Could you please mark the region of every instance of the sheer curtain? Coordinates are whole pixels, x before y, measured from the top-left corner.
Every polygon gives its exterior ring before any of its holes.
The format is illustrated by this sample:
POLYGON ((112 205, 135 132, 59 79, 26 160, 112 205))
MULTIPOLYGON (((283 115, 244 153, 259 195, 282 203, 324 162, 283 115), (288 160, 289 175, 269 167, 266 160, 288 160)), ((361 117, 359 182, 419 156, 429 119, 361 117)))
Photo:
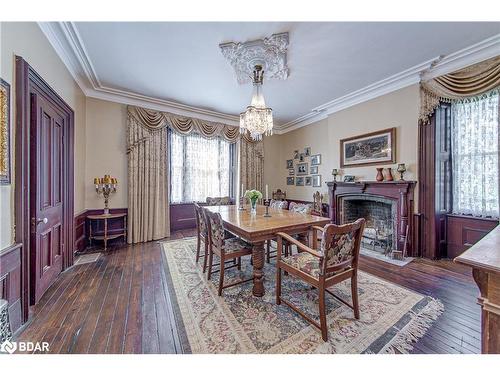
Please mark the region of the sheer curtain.
POLYGON ((231 180, 231 156, 232 148, 230 143, 220 138, 207 139, 197 134, 193 134, 185 136, 172 132, 170 133, 171 157, 171 203, 177 203, 186 202, 205 201, 206 197, 230 196, 231 180))
POLYGON ((452 103, 452 162, 453 184, 453 213, 492 217, 498 218, 499 214, 499 96, 497 92, 484 97, 452 103))

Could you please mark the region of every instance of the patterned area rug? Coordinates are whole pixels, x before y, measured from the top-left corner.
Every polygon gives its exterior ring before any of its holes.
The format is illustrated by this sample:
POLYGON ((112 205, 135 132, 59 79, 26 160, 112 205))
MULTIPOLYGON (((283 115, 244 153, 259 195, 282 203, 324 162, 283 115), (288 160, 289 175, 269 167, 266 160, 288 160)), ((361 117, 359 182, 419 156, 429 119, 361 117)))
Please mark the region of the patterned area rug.
MULTIPOLYGON (((194 263, 196 239, 185 239, 162 243, 168 283, 185 352, 198 353, 408 353, 414 344, 427 330, 443 311, 443 304, 436 299, 416 293, 363 272, 359 274, 359 289, 361 316, 360 320, 354 319, 352 310, 327 295, 327 302, 329 342, 324 342, 319 331, 284 304, 279 306, 275 304, 275 267, 273 263, 264 265, 266 295, 262 298, 252 297, 252 282, 225 289, 221 298, 217 294, 218 273, 213 275, 213 280, 207 281, 200 264, 194 263)), ((315 319, 319 319, 317 291, 300 281, 289 276, 283 276, 283 296, 299 306, 315 319)), ((253 270, 248 259, 244 259, 242 271, 233 268, 226 271, 226 283, 248 277, 253 270)), ((350 302, 350 280, 333 287, 334 292, 350 302)))

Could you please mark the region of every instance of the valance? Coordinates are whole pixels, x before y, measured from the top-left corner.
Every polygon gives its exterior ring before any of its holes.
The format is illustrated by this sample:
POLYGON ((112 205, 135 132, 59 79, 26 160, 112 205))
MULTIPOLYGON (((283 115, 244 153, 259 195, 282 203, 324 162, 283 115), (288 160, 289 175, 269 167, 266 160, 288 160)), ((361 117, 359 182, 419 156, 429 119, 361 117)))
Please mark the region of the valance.
POLYGON ((422 124, 427 124, 435 109, 438 107, 440 102, 450 102, 463 100, 492 92, 500 87, 500 56, 482 62, 465 68, 421 83, 420 97, 421 97, 419 120, 422 124))
POLYGON ((193 132, 198 134, 208 139, 216 137, 220 137, 231 143, 234 143, 243 138, 246 142, 255 143, 248 134, 240 135, 239 131, 239 127, 226 125, 221 123, 214 122, 188 117, 181 116, 166 112, 162 112, 133 106, 127 106, 129 119, 133 120, 150 131, 156 131, 168 127, 180 134, 187 135, 193 132))

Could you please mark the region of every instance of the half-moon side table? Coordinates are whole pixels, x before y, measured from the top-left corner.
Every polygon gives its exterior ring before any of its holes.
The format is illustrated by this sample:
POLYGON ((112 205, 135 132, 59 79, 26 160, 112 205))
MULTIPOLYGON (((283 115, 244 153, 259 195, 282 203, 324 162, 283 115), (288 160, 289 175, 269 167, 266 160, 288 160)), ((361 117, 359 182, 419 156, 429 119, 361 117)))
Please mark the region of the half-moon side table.
POLYGON ((118 213, 116 214, 108 214, 88 215, 87 218, 89 221, 89 243, 92 247, 92 240, 100 240, 104 241, 104 250, 107 250, 107 241, 121 237, 126 241, 127 235, 127 213, 118 213), (122 219, 123 227, 116 229, 109 229, 109 225, 108 220, 112 219, 122 219), (97 227, 102 220, 104 223, 104 231, 95 230, 94 223, 97 223, 97 227))

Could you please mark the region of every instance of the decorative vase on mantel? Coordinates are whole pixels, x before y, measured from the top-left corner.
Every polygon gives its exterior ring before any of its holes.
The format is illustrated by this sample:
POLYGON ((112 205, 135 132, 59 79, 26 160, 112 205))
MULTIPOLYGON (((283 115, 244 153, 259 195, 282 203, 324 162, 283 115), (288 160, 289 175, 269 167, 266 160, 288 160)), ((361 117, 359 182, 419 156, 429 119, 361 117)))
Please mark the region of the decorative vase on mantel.
POLYGON ((393 181, 392 170, 392 168, 386 168, 387 171, 386 176, 386 181, 393 181))
POLYGON ((380 182, 384 180, 383 171, 384 168, 376 168, 377 172, 376 179, 376 181, 380 182))

